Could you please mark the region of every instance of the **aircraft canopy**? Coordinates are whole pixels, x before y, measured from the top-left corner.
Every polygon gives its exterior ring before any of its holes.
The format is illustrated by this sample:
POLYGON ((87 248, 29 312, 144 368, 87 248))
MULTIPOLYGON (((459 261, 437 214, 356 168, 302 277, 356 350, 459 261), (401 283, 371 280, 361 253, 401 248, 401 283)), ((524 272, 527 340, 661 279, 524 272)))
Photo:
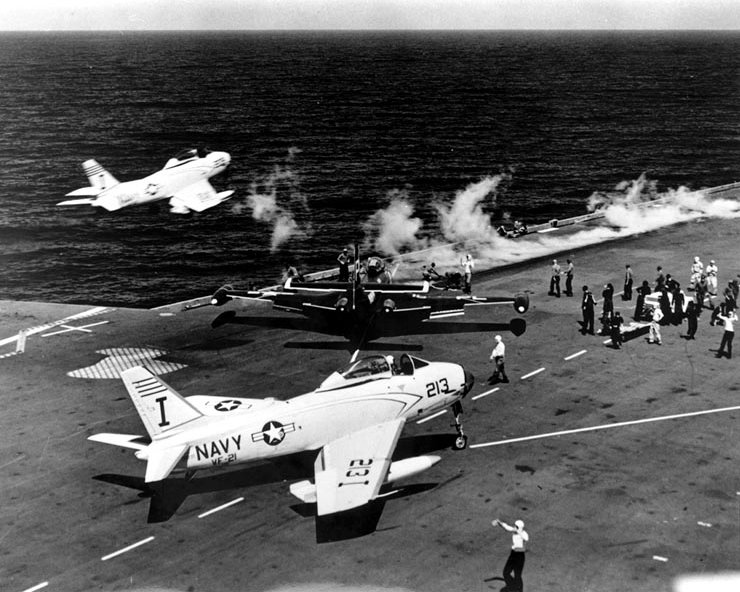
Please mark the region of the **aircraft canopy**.
POLYGON ((344 387, 360 382, 390 377, 394 375, 413 375, 416 368, 424 367, 428 362, 403 353, 397 363, 392 356, 375 355, 366 357, 353 362, 331 374, 321 385, 318 390, 324 390, 344 387))
POLYGON ((206 156, 210 151, 205 148, 189 148, 181 151, 174 156, 173 159, 181 162, 189 160, 195 158, 202 158, 206 156))

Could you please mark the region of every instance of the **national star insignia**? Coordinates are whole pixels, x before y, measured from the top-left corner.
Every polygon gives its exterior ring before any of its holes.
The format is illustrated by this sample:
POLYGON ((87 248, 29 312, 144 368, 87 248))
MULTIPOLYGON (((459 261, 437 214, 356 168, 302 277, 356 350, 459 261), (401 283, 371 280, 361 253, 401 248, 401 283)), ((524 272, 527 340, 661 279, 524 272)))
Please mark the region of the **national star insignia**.
POLYGON ((286 433, 295 431, 295 423, 284 425, 276 421, 268 421, 263 427, 261 431, 252 434, 252 441, 255 442, 264 441, 267 445, 275 446, 281 443, 285 437, 286 433))

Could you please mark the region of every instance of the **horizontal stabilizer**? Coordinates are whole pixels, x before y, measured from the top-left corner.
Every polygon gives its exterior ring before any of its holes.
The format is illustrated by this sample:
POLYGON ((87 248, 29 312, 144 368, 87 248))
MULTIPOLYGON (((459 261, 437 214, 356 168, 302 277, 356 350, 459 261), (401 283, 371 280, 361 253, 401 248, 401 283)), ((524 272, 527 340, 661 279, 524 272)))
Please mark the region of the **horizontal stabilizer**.
POLYGON ((149 443, 147 439, 139 435, 104 433, 90 435, 87 440, 89 440, 136 450, 142 450, 146 449, 149 443))
POLYGON ((164 480, 171 472, 189 449, 189 445, 181 445, 164 448, 153 445, 149 449, 147 467, 145 477, 145 483, 164 480))
POLYGON ((95 205, 95 198, 83 198, 81 199, 77 199, 67 200, 60 202, 55 205, 59 206, 83 205, 95 205))
POLYGON ((87 187, 83 187, 73 191, 66 194, 66 196, 73 197, 80 197, 84 196, 91 197, 96 197, 102 192, 102 188, 89 186, 87 187))

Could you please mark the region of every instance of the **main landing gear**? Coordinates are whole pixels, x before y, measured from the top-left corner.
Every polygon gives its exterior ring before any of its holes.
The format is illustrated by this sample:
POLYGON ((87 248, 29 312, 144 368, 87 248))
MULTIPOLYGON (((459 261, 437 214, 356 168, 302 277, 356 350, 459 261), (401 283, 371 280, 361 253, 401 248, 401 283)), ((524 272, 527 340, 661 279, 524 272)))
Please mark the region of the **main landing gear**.
POLYGON ((453 447, 456 450, 462 450, 466 448, 468 443, 468 437, 464 434, 460 417, 463 411, 461 403, 458 401, 453 404, 452 409, 454 416, 454 424, 450 424, 455 427, 457 434, 453 447))

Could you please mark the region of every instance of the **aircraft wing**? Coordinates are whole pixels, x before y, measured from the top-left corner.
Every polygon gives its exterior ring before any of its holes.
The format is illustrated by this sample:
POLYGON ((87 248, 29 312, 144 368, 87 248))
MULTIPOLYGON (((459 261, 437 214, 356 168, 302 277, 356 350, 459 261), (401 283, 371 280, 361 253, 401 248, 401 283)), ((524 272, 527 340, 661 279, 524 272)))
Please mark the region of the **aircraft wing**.
POLYGON ((453 297, 430 297, 425 301, 431 308, 430 319, 440 318, 463 315, 465 306, 503 304, 512 304, 518 313, 523 313, 527 311, 529 306, 529 300, 527 294, 521 293, 511 297, 462 295, 453 297))
POLYGON ((170 204, 174 210, 183 211, 185 209, 200 212, 215 206, 219 204, 232 195, 234 191, 229 191, 217 193, 213 187, 207 180, 203 179, 184 188, 174 194, 170 200, 170 204))
POLYGON ((361 506, 376 498, 387 476, 393 452, 405 423, 405 419, 398 419, 369 427, 333 441, 323 447, 315 462, 315 475, 317 514, 321 516, 347 510, 361 506))

